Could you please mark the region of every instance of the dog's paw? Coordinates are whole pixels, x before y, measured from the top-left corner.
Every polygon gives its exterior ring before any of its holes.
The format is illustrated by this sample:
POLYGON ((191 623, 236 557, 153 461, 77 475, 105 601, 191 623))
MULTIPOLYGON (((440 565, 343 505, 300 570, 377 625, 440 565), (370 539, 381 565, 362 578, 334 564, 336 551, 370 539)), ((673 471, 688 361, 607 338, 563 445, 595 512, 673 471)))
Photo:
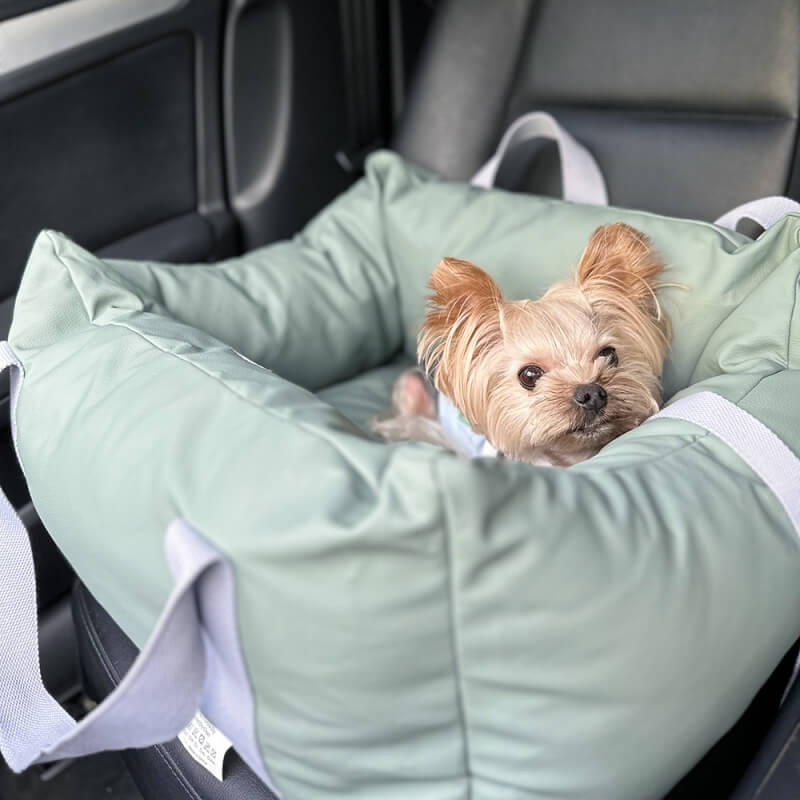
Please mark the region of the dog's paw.
POLYGON ((436 419, 436 404, 426 384, 425 377, 419 369, 413 369, 403 372, 397 379, 393 387, 392 400, 393 409, 396 415, 406 417, 424 417, 432 419, 436 419))

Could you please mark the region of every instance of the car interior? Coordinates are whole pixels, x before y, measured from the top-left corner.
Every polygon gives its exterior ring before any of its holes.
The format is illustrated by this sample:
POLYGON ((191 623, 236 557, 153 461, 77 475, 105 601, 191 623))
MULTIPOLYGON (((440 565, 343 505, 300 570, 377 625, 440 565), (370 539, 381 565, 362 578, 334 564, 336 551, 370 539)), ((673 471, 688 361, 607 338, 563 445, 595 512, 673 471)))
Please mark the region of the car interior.
MULTIPOLYGON (((605 0, 136 0, 1 0, 0 5, 0 160, 4 191, 0 199, 0 326, 6 339, 16 292, 33 239, 42 228, 55 228, 101 256, 186 263, 211 262, 293 236, 318 211, 359 179, 367 156, 384 147, 450 180, 468 180, 485 161, 510 123, 528 110, 546 110, 593 154, 605 174, 611 205, 709 221, 754 196, 785 195, 799 200, 800 4, 797 0, 605 0)), ((138 650, 76 576, 38 519, 16 460, 6 411, 3 418, 0 482, 29 530, 36 565, 42 674, 49 689, 74 715, 82 715, 114 690, 134 660, 138 650)), ((159 746, 33 767, 19 776, 0 765, 0 798, 275 799, 234 752, 221 783, 193 761, 177 740, 159 746)), ((793 646, 741 718, 667 797, 784 800, 800 796, 800 687, 790 683, 800 644, 793 646)), ((513 190, 558 196, 561 177, 554 148, 535 160, 513 190)), ((0 393, 6 410, 9 404, 7 380, 0 393)))

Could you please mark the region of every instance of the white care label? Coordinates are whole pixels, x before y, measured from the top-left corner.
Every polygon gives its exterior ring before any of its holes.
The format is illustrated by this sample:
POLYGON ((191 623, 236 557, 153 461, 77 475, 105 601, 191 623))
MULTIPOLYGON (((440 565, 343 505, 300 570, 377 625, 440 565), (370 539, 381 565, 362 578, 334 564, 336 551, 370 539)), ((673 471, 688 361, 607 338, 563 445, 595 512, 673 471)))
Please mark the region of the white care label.
POLYGON ((232 745, 231 741, 208 720, 199 710, 190 722, 178 735, 179 740, 191 757, 219 780, 223 781, 223 763, 225 755, 232 745))

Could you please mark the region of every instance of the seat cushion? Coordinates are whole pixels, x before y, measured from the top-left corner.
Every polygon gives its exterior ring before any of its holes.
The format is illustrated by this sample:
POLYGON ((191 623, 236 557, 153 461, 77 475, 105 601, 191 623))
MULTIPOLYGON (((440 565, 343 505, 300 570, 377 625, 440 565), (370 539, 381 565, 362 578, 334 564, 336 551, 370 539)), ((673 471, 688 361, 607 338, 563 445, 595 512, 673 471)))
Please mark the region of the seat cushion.
POLYGON ((402 371, 417 363, 405 354, 402 354, 387 365, 370 370, 352 379, 331 386, 321 390, 318 395, 324 402, 328 403, 361 428, 367 428, 371 418, 386 414, 389 410, 388 399, 391 395, 392 384, 402 371))
MULTIPOLYGON (((145 800, 184 800, 188 797, 200 800, 278 800, 275 796, 244 763, 233 749, 225 755, 222 783, 192 759, 178 739, 154 747, 125 751, 123 757, 145 800)), ((114 622, 83 585, 77 582, 72 593, 72 607, 86 689, 90 696, 99 702, 113 690, 130 668, 138 653, 136 646, 114 622)))
MULTIPOLYGON (((797 194, 798 171, 792 167, 796 144, 800 72, 800 6, 793 0, 771 0, 755 3, 745 0, 675 0, 654 9, 635 0, 618 0, 611 5, 587 0, 517 0, 503 4, 469 0, 446 2, 430 38, 395 144, 403 155, 450 178, 468 179, 488 157, 511 120, 530 110, 548 110, 592 152, 606 177, 611 204, 677 216, 713 220, 729 209, 758 196, 797 194)), ((532 191, 559 194, 558 161, 539 159, 525 186, 532 191)))

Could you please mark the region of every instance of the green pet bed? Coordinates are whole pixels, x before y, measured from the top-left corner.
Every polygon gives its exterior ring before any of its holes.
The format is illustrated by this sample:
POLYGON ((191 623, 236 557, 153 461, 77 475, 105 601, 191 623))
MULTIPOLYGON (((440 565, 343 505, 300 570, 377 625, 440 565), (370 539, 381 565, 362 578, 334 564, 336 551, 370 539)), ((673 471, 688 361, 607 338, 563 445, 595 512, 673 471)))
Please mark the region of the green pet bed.
POLYGON ((17 365, 16 440, 31 496, 48 530, 87 587, 158 668, 158 680, 143 665, 124 691, 140 691, 128 719, 140 746, 175 734, 199 706, 285 800, 500 800, 515 798, 638 800, 661 797, 731 727, 800 633, 800 496, 796 455, 800 450, 800 329, 798 294, 800 218, 790 215, 755 241, 709 224, 447 183, 385 151, 370 157, 366 176, 292 239, 218 264, 183 266, 98 259, 57 233, 43 232, 35 244, 17 300, 7 360, 17 365), (387 410, 392 380, 413 361, 428 273, 444 254, 470 260, 489 271, 509 298, 533 297, 572 273, 592 230, 622 220, 647 234, 667 264, 664 280, 682 285, 659 293, 674 330, 663 378, 666 413, 625 434, 586 462, 560 470, 493 459, 465 460, 431 444, 386 444, 368 430, 367 418, 387 410), (179 626, 169 621, 184 596, 194 608, 179 626), (181 661, 182 647, 203 664, 181 661))

